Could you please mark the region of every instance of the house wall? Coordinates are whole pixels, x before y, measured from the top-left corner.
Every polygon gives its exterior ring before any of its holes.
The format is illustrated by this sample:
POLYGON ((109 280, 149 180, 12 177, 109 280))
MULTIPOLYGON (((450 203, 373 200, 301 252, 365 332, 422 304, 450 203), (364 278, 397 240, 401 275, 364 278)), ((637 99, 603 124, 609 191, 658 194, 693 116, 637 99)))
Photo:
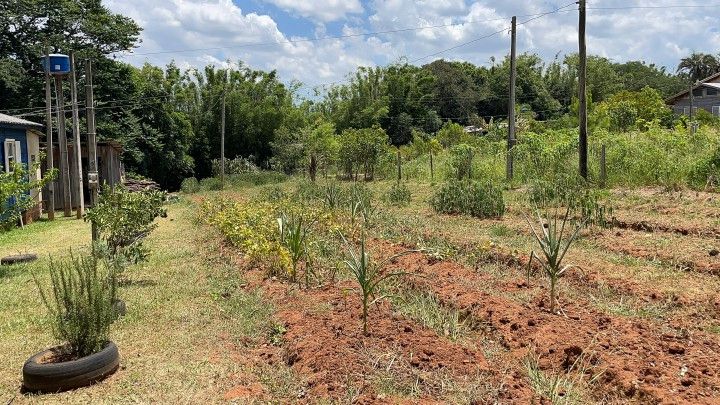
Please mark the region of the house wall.
POLYGON ((0 166, 4 172, 5 170, 5 157, 4 144, 7 139, 12 139, 21 143, 21 157, 22 163, 27 163, 28 159, 27 130, 24 128, 20 128, 9 126, 0 126, 0 166))
MULTIPOLYGON (((6 171, 5 164, 5 151, 4 144, 6 140, 11 139, 20 142, 21 148, 20 158, 22 163, 30 167, 32 164, 32 159, 38 159, 40 151, 39 144, 40 140, 38 134, 28 129, 12 126, 0 126, 0 167, 2 171, 6 171)), ((37 189, 31 191, 30 195, 38 202, 36 208, 29 210, 25 216, 24 220, 27 224, 33 219, 37 219, 41 216, 42 210, 41 204, 39 204, 42 200, 42 191, 37 189)), ((29 173, 32 180, 38 179, 40 175, 39 169, 34 173, 29 173)))
MULTIPOLYGON (((27 142, 27 151, 28 159, 27 157, 28 167, 29 167, 39 159, 40 155, 40 136, 35 131, 28 130, 26 134, 27 142)), ((42 200, 42 189, 32 189, 31 194, 32 198, 38 202, 37 207, 32 213, 32 217, 36 219, 42 215, 42 204, 40 204, 42 200)), ((37 180, 41 178, 41 171, 39 166, 33 173, 30 173, 31 180, 37 180)))
MULTIPOLYGON (((694 97, 693 106, 699 109, 703 109, 711 113, 713 112, 713 107, 717 107, 720 106, 720 91, 719 94, 714 96, 694 97)), ((677 100, 673 107, 673 111, 678 114, 682 114, 684 106, 690 108, 690 98, 687 96, 677 100)))

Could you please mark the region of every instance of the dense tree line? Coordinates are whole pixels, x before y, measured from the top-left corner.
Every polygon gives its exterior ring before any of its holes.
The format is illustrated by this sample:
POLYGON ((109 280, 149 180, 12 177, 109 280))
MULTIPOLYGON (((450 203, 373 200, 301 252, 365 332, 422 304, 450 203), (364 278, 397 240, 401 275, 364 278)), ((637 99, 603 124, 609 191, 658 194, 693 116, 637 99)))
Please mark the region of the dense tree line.
MULTIPOLYGON (((344 153, 359 157, 375 144, 380 133, 387 143, 404 146, 415 137, 435 133, 449 121, 465 125, 482 125, 503 120, 508 108, 509 58, 494 63, 490 67, 440 60, 419 67, 401 61, 384 67, 362 67, 350 74, 344 84, 317 89, 317 97, 303 100, 297 96, 298 83, 285 84, 274 72, 257 71, 241 63, 230 69, 212 67, 182 71, 175 65, 135 67, 107 56, 115 52, 130 49, 138 44, 141 28, 129 18, 111 13, 99 0, 69 0, 53 2, 27 0, 0 3, 0 110, 42 122, 44 101, 43 75, 40 63, 45 44, 52 44, 52 50, 66 53, 74 49, 82 71, 82 59, 91 58, 94 62, 98 131, 99 138, 120 140, 125 150, 123 157, 128 171, 155 179, 167 188, 176 189, 184 177, 210 177, 212 160, 219 156, 222 99, 226 106, 226 157, 250 156, 258 165, 293 172, 306 164, 312 175, 332 164, 333 156, 344 153)), ((588 60, 588 90, 593 104, 612 99, 614 104, 602 108, 597 116, 621 130, 650 109, 632 94, 654 88, 652 110, 657 115, 657 101, 687 87, 689 83, 720 70, 717 56, 695 53, 681 61, 676 72, 640 61, 617 63, 595 55, 588 60)), ((520 112, 538 120, 559 120, 572 116, 577 83, 577 55, 570 55, 547 62, 533 53, 518 56, 517 102, 520 112)), ((355 163, 343 169, 348 176, 357 174, 355 163)))

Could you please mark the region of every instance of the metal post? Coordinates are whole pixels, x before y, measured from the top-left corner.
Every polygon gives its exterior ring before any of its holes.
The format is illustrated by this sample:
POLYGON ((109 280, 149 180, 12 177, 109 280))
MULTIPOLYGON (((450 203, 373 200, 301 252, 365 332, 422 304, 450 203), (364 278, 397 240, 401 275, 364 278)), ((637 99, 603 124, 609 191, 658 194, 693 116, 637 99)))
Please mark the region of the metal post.
POLYGON ((580 175, 587 180, 588 174, 588 150, 587 105, 586 90, 587 68, 586 28, 586 0, 579 0, 580 9, 579 10, 579 104, 579 169, 580 175))
POLYGON ((514 171, 513 152, 513 148, 515 144, 516 132, 515 112, 516 94, 516 16, 512 16, 511 43, 510 76, 510 84, 508 108, 508 136, 507 143, 506 172, 507 182, 512 181, 514 171))
MULTIPOLYGON (((45 86, 46 108, 46 115, 45 119, 46 123, 46 135, 47 171, 53 170, 54 166, 53 139, 52 110, 51 80, 49 71, 50 67, 49 57, 50 51, 50 47, 46 47, 45 64, 45 86)), ((55 184, 55 180, 47 183, 48 194, 47 201, 48 220, 54 220, 55 208, 54 194, 55 184)))
POLYGON ((75 166, 77 195, 77 205, 76 214, 78 219, 81 219, 84 213, 84 200, 83 183, 82 162, 81 157, 82 155, 80 137, 80 128, 77 97, 77 88, 74 53, 70 53, 71 75, 71 95, 72 107, 73 125, 72 127, 74 140, 75 158, 76 162, 75 166))
POLYGON ((58 138, 60 157, 59 167, 60 169, 60 178, 63 190, 63 208, 65 217, 71 217, 71 198, 70 189, 67 141, 65 129, 64 93, 63 95, 62 78, 58 75, 55 76, 56 94, 56 99, 58 119, 58 138))

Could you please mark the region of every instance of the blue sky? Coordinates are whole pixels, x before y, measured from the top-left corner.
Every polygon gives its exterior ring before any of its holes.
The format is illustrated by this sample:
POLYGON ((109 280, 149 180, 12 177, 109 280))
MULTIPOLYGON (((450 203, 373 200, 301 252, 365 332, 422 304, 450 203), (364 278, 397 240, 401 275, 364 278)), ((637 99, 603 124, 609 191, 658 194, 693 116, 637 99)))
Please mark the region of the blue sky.
MULTIPOLYGON (((136 65, 147 62, 163 65, 173 60, 182 67, 201 67, 207 64, 221 65, 241 61, 253 68, 278 71, 283 81, 302 81, 308 94, 313 86, 341 81, 358 66, 385 65, 405 58, 417 64, 423 64, 439 58, 468 61, 488 65, 492 56, 501 59, 509 50, 508 29, 511 15, 518 15, 518 21, 523 22, 545 12, 559 10, 518 26, 518 51, 538 53, 546 60, 577 51, 577 6, 569 0, 275 0, 103 0, 110 9, 133 18, 143 27, 142 42, 133 55, 119 54, 119 58, 136 65), (436 27, 378 34, 381 31, 426 27, 436 27), (497 34, 462 46, 458 46, 493 33, 497 34), (352 36, 347 38, 321 39, 339 35, 352 36)), ((588 0, 588 51, 617 61, 642 60, 674 70, 680 58, 694 51, 720 53, 720 0, 588 0)))

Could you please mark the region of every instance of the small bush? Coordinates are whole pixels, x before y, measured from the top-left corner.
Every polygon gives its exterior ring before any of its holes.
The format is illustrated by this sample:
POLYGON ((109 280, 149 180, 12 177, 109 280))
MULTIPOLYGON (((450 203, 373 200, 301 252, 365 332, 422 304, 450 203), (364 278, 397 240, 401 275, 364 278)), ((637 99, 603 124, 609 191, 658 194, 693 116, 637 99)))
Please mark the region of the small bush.
POLYGON ((50 260, 49 269, 51 280, 51 289, 49 294, 45 292, 39 281, 35 278, 42 300, 51 314, 53 330, 55 337, 67 343, 71 354, 82 357, 101 351, 109 337, 110 326, 116 317, 113 305, 116 300, 117 280, 111 266, 103 265, 101 261, 92 256, 76 258, 72 257, 69 261, 58 261, 50 260))
POLYGON ((158 216, 165 215, 163 204, 165 197, 165 192, 149 190, 137 192, 132 192, 121 186, 105 187, 100 194, 98 203, 87 212, 85 219, 96 225, 100 237, 107 245, 112 255, 123 255, 133 262, 139 262, 146 258, 149 251, 142 246, 143 239, 157 226, 152 223, 158 216))
POLYGON ((480 218, 499 217, 504 214, 505 208, 502 190, 499 186, 489 182, 482 182, 467 179, 463 180, 451 180, 445 183, 441 189, 431 198, 431 205, 436 212, 447 214, 465 214, 480 218))
POLYGON ((714 153, 707 158, 697 162, 690 172, 690 182, 694 189, 714 189, 720 187, 720 147, 717 147, 714 153))
POLYGON ((388 191, 383 197, 384 201, 390 205, 401 206, 405 206, 411 202, 411 193, 409 189, 405 184, 401 183, 394 183, 388 191))
POLYGON ((184 179, 181 184, 181 190, 183 193, 190 194, 198 192, 200 189, 200 184, 196 178, 194 177, 190 177, 184 179))
POLYGON ((204 191, 217 191, 222 189, 222 185, 220 180, 219 178, 212 177, 210 178, 200 179, 199 185, 200 189, 204 191))

